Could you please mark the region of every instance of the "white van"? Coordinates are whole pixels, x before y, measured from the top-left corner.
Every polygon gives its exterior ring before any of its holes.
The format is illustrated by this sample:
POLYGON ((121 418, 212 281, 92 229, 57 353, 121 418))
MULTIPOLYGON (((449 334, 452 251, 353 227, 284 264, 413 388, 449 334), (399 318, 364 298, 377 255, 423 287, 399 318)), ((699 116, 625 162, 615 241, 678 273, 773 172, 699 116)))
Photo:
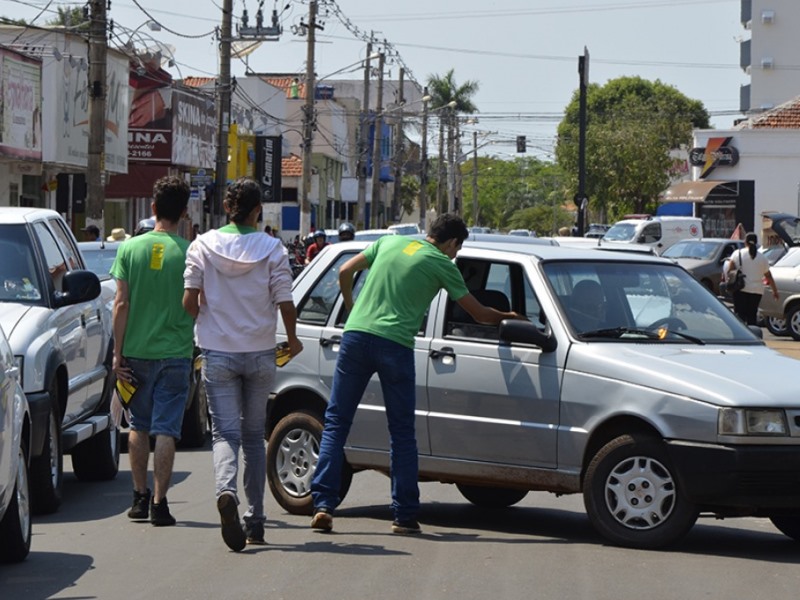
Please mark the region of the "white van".
POLYGON ((602 237, 602 241, 618 242, 645 245, 650 247, 659 255, 668 248, 678 241, 691 238, 698 239, 703 236, 702 222, 700 218, 694 217, 670 216, 649 216, 645 218, 621 220, 614 224, 602 237))

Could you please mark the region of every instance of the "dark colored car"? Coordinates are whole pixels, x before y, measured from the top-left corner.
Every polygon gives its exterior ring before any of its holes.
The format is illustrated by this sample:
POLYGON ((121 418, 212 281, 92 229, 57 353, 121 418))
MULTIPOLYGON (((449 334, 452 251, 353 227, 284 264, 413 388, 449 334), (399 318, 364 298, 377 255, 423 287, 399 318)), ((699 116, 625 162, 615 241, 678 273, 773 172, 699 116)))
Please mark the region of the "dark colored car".
POLYGON ((744 245, 741 240, 733 240, 726 238, 702 238, 681 240, 663 252, 662 256, 673 260, 682 266, 704 285, 716 295, 720 295, 720 286, 723 264, 727 258, 744 245))

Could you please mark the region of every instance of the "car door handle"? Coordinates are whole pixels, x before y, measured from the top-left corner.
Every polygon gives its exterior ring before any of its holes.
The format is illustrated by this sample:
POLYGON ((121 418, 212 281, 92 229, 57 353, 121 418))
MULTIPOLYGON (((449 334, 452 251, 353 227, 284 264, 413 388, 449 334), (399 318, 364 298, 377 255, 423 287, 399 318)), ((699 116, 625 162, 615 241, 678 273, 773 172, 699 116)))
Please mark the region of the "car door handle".
POLYGON ((334 335, 329 338, 322 337, 319 342, 321 346, 326 347, 341 343, 342 337, 338 335, 334 335))
POLYGON ((436 359, 446 357, 455 358, 456 354, 452 347, 444 347, 439 350, 431 350, 429 354, 430 357, 436 359))

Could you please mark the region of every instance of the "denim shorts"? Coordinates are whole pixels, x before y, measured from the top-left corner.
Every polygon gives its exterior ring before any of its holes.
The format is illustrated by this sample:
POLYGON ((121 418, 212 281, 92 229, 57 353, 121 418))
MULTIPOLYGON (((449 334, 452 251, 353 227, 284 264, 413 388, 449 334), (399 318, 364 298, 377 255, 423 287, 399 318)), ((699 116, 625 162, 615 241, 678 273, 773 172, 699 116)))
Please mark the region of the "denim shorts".
POLYGON ((190 384, 191 358, 175 358, 152 360, 133 359, 129 358, 125 361, 133 372, 137 385, 137 390, 130 404, 131 421, 130 426, 131 430, 147 432, 151 435, 166 435, 179 440, 184 412, 188 397, 190 384))

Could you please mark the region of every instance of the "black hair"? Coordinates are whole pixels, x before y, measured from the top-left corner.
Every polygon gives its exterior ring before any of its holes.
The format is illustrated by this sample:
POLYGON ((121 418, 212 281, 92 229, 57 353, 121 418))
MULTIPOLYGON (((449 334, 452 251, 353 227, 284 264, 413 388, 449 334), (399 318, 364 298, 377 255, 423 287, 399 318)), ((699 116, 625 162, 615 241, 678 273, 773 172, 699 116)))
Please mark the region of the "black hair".
POLYGON ((751 258, 755 258, 757 251, 758 240, 757 235, 753 232, 748 232, 745 237, 745 242, 748 249, 749 254, 751 258))
POLYGON ((225 200, 229 211, 231 221, 235 223, 242 223, 256 207, 260 207, 262 199, 262 191, 260 186, 253 178, 243 177, 238 179, 228 187, 225 200))
POLYGON ((176 176, 166 176, 157 180, 154 185, 153 194, 156 218, 174 223, 178 223, 187 207, 190 195, 190 188, 187 182, 181 178, 176 176))
POLYGON ((462 218, 454 214, 444 213, 433 220, 429 227, 427 235, 438 243, 444 243, 451 239, 456 239, 461 244, 469 235, 468 229, 462 218))

